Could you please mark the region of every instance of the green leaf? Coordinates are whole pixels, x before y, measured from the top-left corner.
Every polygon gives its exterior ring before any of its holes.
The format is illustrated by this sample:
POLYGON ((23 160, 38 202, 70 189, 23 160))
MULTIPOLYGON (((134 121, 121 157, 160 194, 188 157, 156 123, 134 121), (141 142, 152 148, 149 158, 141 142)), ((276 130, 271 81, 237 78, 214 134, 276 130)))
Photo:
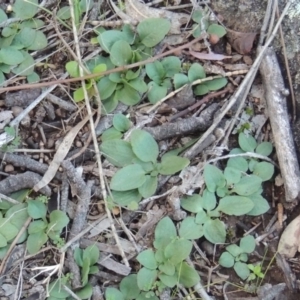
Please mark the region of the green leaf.
POLYGON ((27 76, 26 78, 28 83, 36 83, 40 81, 40 77, 39 76, 36 72, 33 72, 33 73, 27 76))
POLYGON ((204 174, 203 172, 204 178, 204 180, 208 190, 211 192, 215 192, 217 187, 224 187, 226 182, 225 179, 225 178, 221 170, 214 166, 209 164, 206 164, 204 168, 204 174))
POLYGON ((40 232, 29 234, 26 244, 27 248, 29 254, 36 254, 47 241, 48 239, 48 237, 44 232, 40 231, 40 232))
POLYGON ((8 65, 17 65, 24 61, 24 56, 21 51, 18 50, 12 47, 8 47, 4 48, 1 48, 0 53, 0 61, 3 62, 8 65))
POLYGON ((75 61, 71 61, 67 62, 65 66, 67 71, 71 77, 80 77, 79 68, 79 66, 77 62, 75 61))
POLYGON ((237 244, 232 244, 228 246, 227 245, 226 249, 232 256, 236 258, 238 256, 242 253, 243 253, 243 249, 236 245, 237 244))
POLYGON ((248 196, 256 192, 261 188, 262 180, 261 178, 255 175, 247 175, 243 177, 242 177, 240 181, 234 185, 234 187, 232 191, 242 196, 248 196))
POLYGON ((248 260, 248 255, 246 253, 242 253, 238 256, 237 260, 238 258, 238 261, 247 262, 248 260))
POLYGON ((133 131, 132 132, 130 136, 130 140, 132 147, 133 152, 134 152, 139 159, 145 162, 151 162, 155 163, 157 159, 159 152, 158 146, 156 142, 149 132, 137 129, 133 131))
POLYGON ((115 139, 111 139, 113 140, 108 140, 103 142, 100 146, 100 150, 105 156, 108 160, 110 162, 114 165, 118 167, 122 167, 131 164, 134 158, 136 158, 136 157, 129 142, 123 141, 125 140, 115 139))
POLYGON ((151 81, 148 85, 148 99, 150 103, 154 104, 156 103, 165 97, 167 93, 167 87, 161 86, 156 83, 157 82, 151 81))
POLYGON ((236 262, 234 266, 234 269, 237 274, 242 280, 246 280, 250 274, 250 271, 247 265, 247 264, 240 262, 236 262))
POLYGON ((169 260, 172 264, 176 265, 184 260, 190 255, 193 245, 191 241, 183 239, 179 239, 181 240, 175 240, 168 244, 165 249, 164 252, 165 257, 169 259, 169 260))
POLYGON ((91 284, 89 283, 87 283, 83 288, 78 291, 76 291, 76 295, 81 299, 89 299, 92 295, 93 293, 93 289, 91 284))
POLYGON ((7 245, 7 241, 4 235, 0 233, 0 248, 6 247, 7 245))
POLYGON ((102 142, 103 142, 114 139, 121 139, 121 138, 123 134, 119 131, 117 130, 113 127, 110 128, 106 130, 102 133, 101 138, 102 142))
POLYGON ((150 270, 146 268, 142 267, 137 274, 137 283, 140 290, 147 291, 151 290, 152 287, 157 277, 157 271, 155 270, 150 270))
POLYGON ((256 175, 262 179, 262 181, 266 181, 271 179, 274 173, 274 165, 270 163, 266 162, 260 162, 256 164, 253 170, 253 174, 256 175))
POLYGON ((196 80, 205 78, 206 76, 205 70, 204 69, 201 65, 197 63, 193 63, 189 69, 188 72, 188 78, 190 82, 192 82, 196 80))
POLYGON ((34 219, 38 219, 43 218, 45 217, 47 212, 47 208, 45 204, 40 201, 34 200, 28 200, 27 203, 28 203, 28 207, 27 209, 29 216, 33 218, 34 219))
POLYGON ((125 77, 126 80, 129 81, 137 78, 140 74, 140 69, 138 69, 138 70, 134 72, 135 71, 129 70, 127 71, 125 77))
POLYGON ((121 41, 125 41, 127 40, 126 35, 122 32, 118 30, 109 30, 100 34, 97 39, 102 49, 108 53, 110 52, 113 45, 118 41, 123 40, 121 41))
POLYGON ((234 158, 230 158, 227 163, 227 167, 229 167, 233 168, 242 172, 246 172, 248 169, 248 163, 246 159, 242 157, 232 157, 234 158))
POLYGON ((246 135, 246 134, 242 132, 239 134, 238 141, 239 139, 239 144, 242 150, 244 150, 246 152, 254 152, 255 148, 257 147, 257 143, 255 139, 250 135, 246 135))
POLYGON ((62 20, 66 20, 71 18, 71 13, 70 8, 69 6, 65 6, 63 7, 58 10, 56 15, 57 17, 58 18, 62 20))
POLYGON ((10 219, 10 223, 14 225, 20 230, 23 226, 29 216, 27 210, 27 204, 25 203, 21 203, 16 205, 15 205, 8 209, 8 210, 5 215, 5 217, 10 219))
POLYGON ((159 221, 155 229, 155 239, 153 244, 156 249, 164 249, 177 235, 175 226, 172 220, 168 217, 164 217, 163 219, 159 221))
POLYGON ((273 149, 273 147, 272 143, 268 142, 261 142, 263 143, 259 144, 255 150, 256 153, 266 156, 268 156, 272 153, 273 149))
POLYGON ((112 191, 113 201, 119 205, 125 207, 129 205, 134 202, 137 203, 141 201, 142 197, 137 189, 131 189, 133 190, 126 191, 122 191, 120 192, 116 191, 112 191))
POLYGON ((241 178, 241 171, 235 168, 227 166, 224 171, 224 175, 227 183, 227 186, 230 186, 234 184, 239 182, 241 178))
POLYGON ((138 187, 142 186, 146 179, 145 172, 141 166, 136 164, 132 164, 134 165, 129 165, 116 172, 116 173, 112 178, 110 186, 112 190, 119 191, 126 191, 138 188, 138 187))
POLYGON ((92 10, 93 4, 94 6, 94 1, 92 0, 80 0, 80 12, 83 13, 89 11, 91 8, 92 10))
POLYGON ((157 176, 154 176, 146 175, 146 179, 143 185, 138 188, 139 193, 145 198, 151 197, 155 192, 156 191, 158 182, 157 181, 157 176))
POLYGON ((12 69, 12 72, 15 74, 21 76, 19 75, 27 76, 32 74, 34 70, 35 61, 31 55, 24 51, 22 51, 23 57, 24 55, 24 60, 16 67, 12 69))
POLYGON ((163 64, 160 61, 156 61, 153 63, 146 64, 145 69, 146 69, 146 73, 150 79, 151 79, 158 85, 160 85, 163 79, 165 78, 166 74, 163 64))
POLYGON ((100 253, 98 248, 95 244, 87 247, 83 252, 83 260, 86 260, 84 259, 89 258, 90 264, 89 266, 91 266, 97 263, 99 259, 100 255, 100 253))
POLYGON ((130 46, 127 41, 122 40, 118 40, 120 41, 115 42, 111 48, 110 54, 110 58, 113 64, 114 64, 117 66, 124 66, 130 63, 132 58, 132 51, 130 46))
POLYGON ((126 105, 130 106, 135 105, 141 100, 141 96, 139 94, 135 89, 128 85, 123 85, 122 89, 116 90, 115 97, 118 101, 120 101, 126 105))
POLYGON ((16 0, 13 6, 13 10, 15 13, 15 17, 20 19, 23 20, 32 18, 37 12, 39 8, 38 0, 25 0, 27 1, 21 0, 16 0))
POLYGON ((211 192, 206 189, 203 191, 202 200, 202 206, 205 210, 209 211, 213 210, 216 206, 217 199, 216 198, 215 194, 211 192))
POLYGON ((218 78, 205 82, 206 87, 211 91, 215 91, 220 89, 226 86, 228 82, 226 78, 218 78))
POLYGON ((194 90, 194 94, 197 96, 201 96, 207 94, 209 92, 209 88, 204 84, 200 84, 199 86, 198 84, 194 90))
POLYGON ((196 194, 191 195, 193 196, 185 196, 185 197, 181 199, 181 207, 190 212, 197 213, 200 211, 203 211, 202 202, 202 198, 198 195, 196 194))
POLYGON ((262 215, 263 214, 267 212, 270 208, 270 206, 267 200, 260 195, 253 194, 255 195, 250 195, 249 197, 254 204, 254 206, 252 210, 247 213, 247 215, 254 216, 262 215))
MULTIPOLYGON (((68 292, 64 290, 62 286, 64 283, 62 279, 58 279, 53 281, 49 284, 49 289, 50 297, 55 300, 60 299, 65 299, 70 296, 68 292)), ((49 299, 51 298, 46 298, 49 299)))
POLYGON ((208 221, 210 218, 204 210, 200 210, 196 215, 195 221, 197 224, 201 224, 201 225, 208 221))
POLYGON ((240 240, 240 246, 243 251, 244 252, 249 254, 253 252, 255 250, 256 244, 254 237, 252 235, 248 235, 244 237, 240 240))
POLYGON ((118 84, 110 80, 108 76, 105 76, 98 81, 97 86, 98 89, 102 100, 104 100, 110 97, 116 89, 117 85, 118 84))
POLYGON ((128 82, 124 81, 124 84, 128 85, 140 93, 144 93, 146 92, 148 88, 146 83, 142 80, 144 79, 138 77, 138 78, 133 79, 129 81, 128 82))
POLYGON ((125 277, 124 277, 120 283, 120 290, 125 298, 126 299, 134 299, 139 295, 140 291, 140 290, 137 284, 137 276, 136 274, 132 274, 125 277))
POLYGON ((19 230, 16 226, 11 223, 9 218, 1 218, 0 221, 0 232, 5 238, 7 242, 8 242, 14 239, 18 233, 19 231, 19 230))
POLYGON ((180 74, 175 74, 174 77, 174 83, 175 89, 178 89, 186 84, 190 83, 189 82, 189 80, 187 76, 183 74, 179 73, 180 74))
POLYGON ((165 74, 165 77, 173 77, 176 73, 180 72, 181 68, 181 63, 179 58, 175 56, 169 56, 165 58, 161 61, 165 74))
POLYGON ((196 270, 190 266, 185 262, 183 262, 178 268, 179 279, 179 283, 181 283, 184 287, 189 288, 199 283, 200 279, 200 278, 196 270))
POLYGON ((105 299, 108 300, 123 300, 125 299, 123 295, 120 291, 115 288, 108 287, 107 289, 106 287, 105 294, 105 299))
POLYGON ((126 132, 131 127, 131 123, 129 119, 122 114, 120 113, 116 113, 118 114, 114 114, 113 121, 113 125, 118 131, 122 132, 126 132))
MULTIPOLYGON (((175 275, 169 275, 163 274, 159 274, 158 278, 160 279, 163 284, 170 288, 173 288, 178 282, 178 277, 175 275)), ((174 273, 175 271, 175 266, 174 268, 174 273)))
POLYGON ((180 226, 179 232, 179 236, 182 238, 187 239, 198 239, 203 236, 204 233, 203 228, 201 224, 196 224, 195 222, 195 218, 193 217, 186 217, 182 222, 180 226))
POLYGON ((147 268, 147 269, 154 270, 157 268, 157 262, 156 262, 153 250, 149 249, 146 250, 141 252, 136 258, 140 264, 147 268))
POLYGON ((29 50, 34 50, 32 51, 41 50, 47 47, 48 43, 47 38, 43 32, 41 31, 36 31, 35 39, 34 40, 29 47, 26 48, 29 50))
POLYGON ((69 224, 69 219, 65 212, 58 210, 53 210, 50 214, 49 218, 50 220, 50 224, 49 222, 48 228, 53 231, 60 231, 69 224))
MULTIPOLYGON (((164 263, 160 263, 159 266, 159 270, 161 271, 167 275, 171 276, 175 274, 175 268, 174 264, 173 264, 169 261, 165 261, 164 263)), ((165 258, 163 256, 162 262, 163 262, 165 258)))
POLYGON ((212 243, 216 244, 220 243, 224 243, 226 238, 226 231, 224 223, 218 219, 210 219, 206 221, 203 226, 204 231, 204 235, 207 240, 212 243))
POLYGON ((240 216, 246 214, 251 211, 254 206, 254 204, 249 198, 240 196, 226 196, 220 200, 219 205, 217 208, 218 210, 230 215, 240 216))
POLYGON ((31 234, 36 233, 41 231, 45 231, 45 230, 47 227, 48 223, 42 220, 39 220, 31 222, 28 228, 28 233, 31 234))
POLYGON ((3 9, 0 9, 0 23, 1 23, 7 20, 8 18, 6 14, 3 9))
POLYGON ((195 9, 192 14, 192 20, 197 23, 201 23, 203 20, 204 15, 203 14, 203 10, 199 8, 200 9, 195 9))
POLYGON ((235 261, 234 258, 229 252, 226 251, 222 253, 219 259, 219 264, 224 267, 226 268, 230 268, 234 266, 235 261))
POLYGON ((159 171, 160 174, 165 175, 171 175, 176 173, 180 171, 189 165, 189 159, 181 157, 175 156, 168 156, 162 158, 161 167, 159 171))
POLYGON ((84 260, 83 258, 83 264, 81 270, 81 278, 82 286, 86 285, 88 281, 88 278, 90 266, 90 261, 88 257, 87 256, 84 260))
POLYGON ((34 43, 37 33, 37 31, 31 28, 27 27, 26 27, 22 29, 21 30, 18 34, 20 41, 24 46, 26 48, 30 46, 34 43))
POLYGON ((147 18, 140 22, 138 26, 137 27, 137 31, 139 35, 142 44, 143 44, 147 47, 153 47, 157 45, 160 41, 162 41, 165 36, 169 31, 171 27, 170 21, 166 19, 158 18, 147 18))
POLYGON ((224 27, 220 25, 216 24, 211 24, 207 29, 207 33, 209 34, 213 34, 218 36, 219 38, 223 37, 226 33, 226 31, 224 27))
POLYGON ((74 250, 74 258, 77 265, 81 267, 83 266, 83 250, 78 247, 74 250))

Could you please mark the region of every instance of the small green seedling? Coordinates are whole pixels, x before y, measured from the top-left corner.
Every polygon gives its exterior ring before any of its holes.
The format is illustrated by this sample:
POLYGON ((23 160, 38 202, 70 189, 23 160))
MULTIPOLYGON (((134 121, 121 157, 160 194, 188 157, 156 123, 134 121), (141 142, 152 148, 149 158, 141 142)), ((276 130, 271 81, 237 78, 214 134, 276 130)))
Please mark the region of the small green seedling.
POLYGON ((132 209, 136 209, 138 201, 141 201, 142 197, 147 198, 153 195, 156 191, 159 174, 166 175, 171 175, 180 171, 189 164, 189 159, 173 155, 163 155, 160 162, 157 161, 159 153, 159 149, 157 144, 153 137, 146 131, 137 129, 132 131, 129 142, 118 139, 106 140, 100 145, 100 149, 109 162, 120 168, 111 179, 110 187, 112 191, 113 201, 122 206, 128 206, 132 209))
POLYGON ((249 264, 247 265, 249 269, 251 272, 247 279, 247 281, 255 280, 255 279, 259 278, 263 279, 265 275, 264 274, 262 271, 262 269, 261 264, 253 265, 254 264, 249 264))
POLYGON ((235 245, 237 244, 232 244, 226 247, 227 251, 223 252, 219 259, 219 264, 226 268, 231 268, 233 267, 236 273, 241 279, 246 280, 250 275, 250 269, 246 263, 248 260, 248 255, 254 251, 256 245, 255 240, 253 236, 247 235, 249 236, 243 237, 240 241, 240 246, 235 245))

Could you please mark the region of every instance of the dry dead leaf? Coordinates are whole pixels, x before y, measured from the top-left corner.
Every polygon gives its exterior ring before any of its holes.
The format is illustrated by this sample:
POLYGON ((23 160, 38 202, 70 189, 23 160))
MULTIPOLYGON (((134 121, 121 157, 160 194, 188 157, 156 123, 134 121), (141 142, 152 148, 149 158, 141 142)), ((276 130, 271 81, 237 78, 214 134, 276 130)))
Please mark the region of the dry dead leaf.
POLYGON ((299 215, 288 225, 282 234, 278 245, 278 249, 277 249, 280 254, 287 258, 293 258, 298 250, 299 252, 300 250, 300 215, 299 215))
POLYGON ((227 58, 231 58, 231 56, 227 56, 220 54, 216 54, 212 52, 209 53, 197 52, 190 50, 189 49, 189 53, 193 56, 201 60, 222 60, 227 58))
POLYGON ((83 120, 74 127, 69 132, 65 137, 63 141, 60 145, 51 162, 48 169, 41 180, 34 186, 34 190, 37 191, 48 184, 54 177, 61 163, 64 159, 68 153, 73 143, 73 142, 79 131, 85 124, 89 119, 89 116, 86 116, 83 120))
POLYGON ((251 52, 256 35, 257 34, 252 32, 248 33, 244 33, 230 30, 227 30, 227 37, 232 46, 238 53, 243 54, 247 54, 251 52))
POLYGON ((0 130, 2 130, 10 121, 13 117, 12 111, 1 111, 0 114, 0 130))
POLYGON ((171 23, 171 28, 168 34, 180 34, 181 32, 180 27, 185 24, 190 20, 190 16, 188 14, 180 13, 176 13, 166 10, 154 8, 150 7, 145 4, 140 2, 137 0, 125 0, 125 8, 127 16, 134 20, 141 21, 148 18, 164 18, 168 19, 171 23))

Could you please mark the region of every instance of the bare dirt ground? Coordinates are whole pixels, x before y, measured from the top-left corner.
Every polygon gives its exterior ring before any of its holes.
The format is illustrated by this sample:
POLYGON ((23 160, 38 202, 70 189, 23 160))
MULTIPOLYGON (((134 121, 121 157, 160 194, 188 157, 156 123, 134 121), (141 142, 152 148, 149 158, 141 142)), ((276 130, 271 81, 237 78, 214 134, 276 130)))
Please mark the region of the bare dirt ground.
MULTIPOLYGON (((135 0, 79 2, 34 1, 28 10, 28 1, 0 1, 0 81, 0 143, 1 147, 0 194, 0 299, 111 299, 181 299, 290 300, 299 298, 299 214, 300 176, 297 156, 300 148, 300 6, 298 1, 219 0, 203 1, 176 1, 141 3, 135 0), (260 142, 274 145, 271 152, 260 157, 251 157, 254 170, 255 159, 275 165, 274 174, 260 183, 259 195, 266 203, 263 213, 250 213, 237 203, 238 211, 220 208, 225 187, 220 185, 214 205, 210 210, 202 203, 210 182, 204 174, 205 164, 213 164, 223 172, 229 161, 226 155, 255 152, 260 142), (179 270, 183 265, 193 269, 185 278, 175 265, 178 279, 173 285, 163 277, 167 263, 159 265, 158 235, 167 240, 172 229, 176 233, 170 244, 180 240, 192 245, 186 256, 182 254, 180 246, 168 258, 182 255, 179 270), (251 236, 255 242, 255 250, 247 252, 246 264, 258 268, 243 277, 232 267, 225 268, 220 258, 228 245, 239 245, 244 236, 251 236), (204 222, 196 223, 199 210, 183 205, 191 195, 202 196, 201 212, 205 210, 205 218, 222 223, 219 228, 207 229, 204 222), (163 23, 157 23, 156 35, 151 34, 154 22, 140 30, 137 25, 150 18, 169 20, 170 28, 163 34, 163 23), (170 56, 175 57, 168 70, 175 69, 175 61, 181 66, 168 77, 166 64, 147 69, 150 64, 170 56), (212 81, 227 78, 224 85, 201 92, 199 88, 205 77, 212 81), (246 146, 240 140, 242 131, 255 137, 255 146, 246 146), (155 251, 155 267, 149 267, 153 261, 137 256, 145 250, 155 251), (158 231, 160 221, 169 217, 175 229, 164 228, 158 231), (128 166, 124 161, 133 153, 137 156, 131 161, 135 169, 120 174, 128 166), (194 220, 184 240, 182 225, 189 218, 194 220), (172 150, 174 156, 164 166, 162 156, 172 150), (117 42, 140 37, 139 45, 117 42), (163 67, 165 73, 157 84, 154 79, 163 67), (219 24, 221 31, 209 31, 210 24, 219 24), (124 278, 137 279, 138 279, 125 288, 124 278), (195 63, 200 65, 194 75, 188 72, 195 63), (215 242, 214 235, 218 236, 224 234, 224 242, 215 242), (148 267, 153 271, 142 277, 141 270, 148 267), (203 12, 197 24, 194 11, 203 12), (137 164, 143 170, 133 177, 137 164), (20 69, 25 57, 29 61, 24 69, 20 69), (208 214, 217 207, 217 216, 208 214), (240 152, 230 152, 237 147, 243 148, 240 152), (197 37, 195 24, 201 29, 197 37), (123 143, 110 143, 114 138, 123 143), (134 296, 127 291, 138 290, 134 296), (31 64, 35 69, 26 73, 31 64), (105 30, 114 30, 105 36, 105 30)), ((232 193, 235 182, 225 192, 232 193)), ((248 168, 241 176, 250 176, 248 168)), ((240 252, 235 258, 235 264, 240 258, 240 252)))

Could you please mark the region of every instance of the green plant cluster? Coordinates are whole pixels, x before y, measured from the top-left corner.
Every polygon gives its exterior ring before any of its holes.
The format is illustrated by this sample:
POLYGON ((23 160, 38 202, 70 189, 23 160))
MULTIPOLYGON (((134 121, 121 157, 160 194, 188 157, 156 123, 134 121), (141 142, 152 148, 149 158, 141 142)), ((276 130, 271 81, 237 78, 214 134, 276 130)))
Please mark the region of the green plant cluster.
POLYGON ((26 76, 28 82, 34 82, 39 81, 39 77, 37 73, 34 72, 34 67, 35 61, 28 51, 34 51, 44 49, 48 44, 47 39, 43 32, 39 29, 44 26, 44 22, 40 19, 34 18, 38 10, 38 0, 32 0, 28 1, 20 0, 16 0, 11 13, 7 13, 0 9, 0 23, 7 21, 10 18, 19 18, 21 21, 11 23, 2 29, 0 40, 0 85, 6 80, 5 75, 11 73, 18 75, 26 76))
MULTIPOLYGON (((203 79, 207 76, 203 68, 199 63, 194 63, 186 76, 182 71, 181 62, 177 56, 168 56, 161 60, 146 64, 146 67, 141 66, 134 69, 121 72, 112 73, 106 76, 96 78, 97 85, 105 111, 110 112, 115 109, 119 101, 129 106, 134 105, 140 102, 143 94, 147 92, 147 96, 150 102, 154 104, 161 99, 166 96, 173 86, 177 89, 184 85, 199 79, 203 79)), ((97 73, 134 63, 150 58, 154 52, 153 48, 160 42, 161 42, 170 29, 170 23, 167 19, 153 18, 149 18, 139 23, 135 33, 129 25, 124 25, 121 30, 105 30, 103 27, 97 30, 98 35, 97 39, 105 54, 94 59, 91 68, 91 62, 88 68, 91 73, 97 73)), ((203 95, 213 90, 217 90, 223 87, 227 84, 227 78, 218 78, 200 84, 195 87, 195 95, 203 95)), ((79 73, 78 64, 74 61, 66 63, 66 68, 69 74, 73 77, 79 77, 79 73)), ((80 101, 84 98, 81 86, 79 89, 75 90, 74 97, 74 101, 80 101)), ((94 93, 92 87, 91 81, 87 80, 86 85, 90 97, 94 93)), ((215 34, 220 34, 217 30, 215 34)))
POLYGON ((59 237, 63 229, 68 223, 69 219, 65 213, 59 210, 55 210, 50 213, 47 219, 47 206, 44 204, 47 202, 47 198, 43 196, 40 196, 34 199, 28 198, 23 204, 22 202, 26 197, 30 190, 22 190, 18 192, 9 196, 21 202, 18 204, 12 204, 4 200, 0 202, 0 259, 2 259, 8 251, 10 244, 15 238, 24 225, 27 219, 30 217, 34 220, 29 225, 28 229, 20 236, 18 243, 22 243, 26 241, 27 251, 31 254, 36 254, 49 239, 55 244, 59 246, 65 242, 59 237))
MULTIPOLYGON (((269 209, 269 205, 266 199, 261 195, 263 191, 262 187, 262 183, 272 178, 274 171, 274 166, 268 162, 262 162, 249 156, 249 157, 236 156, 229 159, 223 172, 215 166, 208 164, 204 167, 204 179, 206 187, 201 196, 196 194, 184 197, 181 201, 181 205, 185 210, 197 214, 193 217, 194 223, 200 226, 205 238, 212 243, 224 243, 226 238, 226 232, 225 225, 220 219, 220 213, 237 216, 246 215, 255 216, 263 214, 269 209)), ((251 152, 265 156, 270 155, 273 148, 271 143, 265 142, 258 144, 252 136, 241 133, 239 135, 239 142, 240 148, 233 149, 229 154, 239 154, 247 152, 251 152)))
MULTIPOLYGON (((246 263, 248 260, 248 254, 252 253, 256 246, 255 240, 253 236, 249 235, 244 237, 240 240, 240 245, 232 244, 226 247, 226 251, 222 253, 219 259, 219 264, 226 268, 231 268, 233 267, 236 273, 242 280, 246 280, 250 275, 250 268, 246 263)), ((253 275, 252 277, 249 279, 252 279, 253 275)))
MULTIPOLYGON (((164 175, 171 175, 180 171, 190 163, 187 158, 180 157, 175 154, 171 155, 164 154, 161 158, 161 162, 158 162, 159 149, 157 144, 153 137, 147 131, 136 129, 131 132, 129 142, 118 138, 105 140, 100 144, 100 149, 109 162, 116 166, 122 168, 114 174, 109 185, 112 191, 112 200, 119 205, 123 206, 127 206, 132 209, 136 209, 142 198, 147 198, 153 195, 156 191, 159 174, 164 175)), ((123 119, 126 123, 122 128, 127 130, 128 126, 127 119, 123 119)))

